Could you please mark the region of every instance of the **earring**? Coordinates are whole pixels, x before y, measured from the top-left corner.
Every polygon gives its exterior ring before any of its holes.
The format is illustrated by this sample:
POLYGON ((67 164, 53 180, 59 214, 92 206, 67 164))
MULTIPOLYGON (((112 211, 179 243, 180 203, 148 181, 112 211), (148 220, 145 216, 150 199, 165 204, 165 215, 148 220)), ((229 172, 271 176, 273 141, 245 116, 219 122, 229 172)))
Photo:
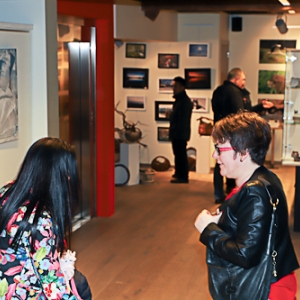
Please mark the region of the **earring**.
POLYGON ((244 159, 240 158, 240 162, 243 162, 243 160, 244 159))

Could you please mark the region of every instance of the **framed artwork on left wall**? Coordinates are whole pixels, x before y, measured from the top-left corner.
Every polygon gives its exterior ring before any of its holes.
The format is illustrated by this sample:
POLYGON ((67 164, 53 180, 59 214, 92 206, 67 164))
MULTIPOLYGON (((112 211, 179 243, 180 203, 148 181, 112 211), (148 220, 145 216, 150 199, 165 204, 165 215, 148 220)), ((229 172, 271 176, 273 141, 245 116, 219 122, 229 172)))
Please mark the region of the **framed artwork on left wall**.
POLYGON ((1 89, 1 103, 0 110, 1 114, 0 121, 0 143, 16 140, 18 139, 18 131, 19 127, 18 120, 19 119, 18 112, 18 90, 17 81, 18 77, 17 68, 17 49, 0 49, 1 65, 0 63, 1 71, 0 75, 1 89))

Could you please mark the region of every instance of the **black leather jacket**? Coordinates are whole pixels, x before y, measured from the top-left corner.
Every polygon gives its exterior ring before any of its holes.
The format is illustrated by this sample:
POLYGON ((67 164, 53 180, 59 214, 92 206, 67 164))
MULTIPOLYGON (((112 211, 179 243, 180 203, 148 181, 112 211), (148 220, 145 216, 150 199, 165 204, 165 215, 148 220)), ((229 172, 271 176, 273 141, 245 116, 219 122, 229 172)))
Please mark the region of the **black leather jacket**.
POLYGON ((277 227, 275 235, 275 249, 278 253, 276 260, 276 267, 278 275, 277 280, 297 269, 299 266, 290 237, 288 223, 288 212, 286 198, 280 181, 275 174, 263 166, 260 166, 240 190, 228 200, 223 203, 220 208, 223 212, 218 224, 212 223, 207 226, 200 236, 200 241, 204 244, 217 255, 229 262, 245 268, 250 268, 258 264, 266 247, 271 219, 272 208, 266 191, 264 186, 258 178, 263 178, 269 182, 275 190, 279 202, 276 212, 276 221, 277 227))

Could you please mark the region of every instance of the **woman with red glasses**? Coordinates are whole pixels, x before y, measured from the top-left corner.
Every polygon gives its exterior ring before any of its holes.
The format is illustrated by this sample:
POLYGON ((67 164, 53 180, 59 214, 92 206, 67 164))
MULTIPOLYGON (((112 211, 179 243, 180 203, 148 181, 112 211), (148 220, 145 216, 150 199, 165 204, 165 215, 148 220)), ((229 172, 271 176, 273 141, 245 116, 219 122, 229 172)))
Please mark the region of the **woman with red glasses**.
POLYGON ((207 248, 207 258, 209 281, 209 289, 213 299, 232 299, 244 300, 248 299, 263 300, 294 300, 297 290, 297 280, 294 272, 299 266, 290 237, 288 223, 288 214, 286 198, 279 178, 263 165, 271 140, 271 131, 267 121, 263 119, 253 112, 240 112, 226 117, 215 124, 212 134, 215 145, 213 156, 220 166, 220 175, 235 179, 236 187, 218 209, 215 214, 203 209, 196 219, 195 226, 200 233, 200 240, 207 248), (269 239, 272 235, 274 239, 273 252, 267 255, 273 272, 268 272, 262 279, 258 273, 249 280, 247 273, 257 269, 262 263, 269 239), (258 296, 262 283, 266 286, 263 295, 258 296), (274 207, 275 225, 271 226, 273 206, 274 207), (244 278, 238 278, 234 281, 235 274, 244 274, 244 278), (274 231, 270 235, 270 227, 274 231), (277 204, 271 205, 270 200, 277 204), (238 273, 241 269, 245 273, 238 273), (272 275, 266 280, 268 274, 272 275), (248 290, 249 286, 255 287, 248 290))

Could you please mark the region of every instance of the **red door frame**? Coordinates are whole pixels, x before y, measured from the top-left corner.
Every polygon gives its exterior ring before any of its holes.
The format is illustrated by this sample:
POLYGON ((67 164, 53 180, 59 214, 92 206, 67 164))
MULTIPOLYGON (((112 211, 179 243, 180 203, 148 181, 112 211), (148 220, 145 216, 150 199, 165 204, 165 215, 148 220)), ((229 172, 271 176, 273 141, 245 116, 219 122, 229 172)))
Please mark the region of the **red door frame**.
POLYGON ((96 30, 96 108, 95 115, 96 145, 96 216, 111 216, 114 212, 115 203, 114 194, 114 56, 113 19, 113 4, 111 3, 91 3, 84 1, 80 2, 57 0, 57 10, 58 14, 74 16, 86 19, 86 25, 94 26, 96 30))

